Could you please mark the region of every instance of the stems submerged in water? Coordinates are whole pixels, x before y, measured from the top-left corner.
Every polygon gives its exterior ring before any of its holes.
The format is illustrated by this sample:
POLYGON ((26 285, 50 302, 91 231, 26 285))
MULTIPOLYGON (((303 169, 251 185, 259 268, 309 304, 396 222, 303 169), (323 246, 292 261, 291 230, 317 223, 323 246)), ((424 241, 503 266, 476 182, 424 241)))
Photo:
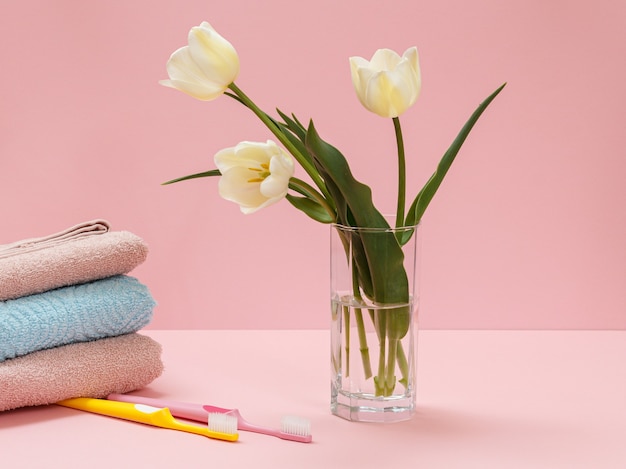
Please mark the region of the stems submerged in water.
MULTIPOLYGON (((414 357, 405 353, 412 345, 411 332, 402 338, 394 337, 393 317, 402 307, 371 307, 361 300, 350 296, 335 302, 333 309, 338 326, 337 340, 342 342, 336 350, 340 355, 332 358, 336 374, 341 367, 341 376, 362 392, 367 392, 367 381, 371 380, 372 394, 381 398, 404 392, 409 385, 410 367, 414 357), (359 351, 360 367, 354 349, 358 345, 359 351), (369 312, 367 319, 364 314, 365 306, 369 312), (397 389, 397 384, 401 384, 404 390, 397 389), (372 360, 376 365, 375 373, 372 367, 372 360)), ((405 307, 411 310, 411 304, 405 307)))

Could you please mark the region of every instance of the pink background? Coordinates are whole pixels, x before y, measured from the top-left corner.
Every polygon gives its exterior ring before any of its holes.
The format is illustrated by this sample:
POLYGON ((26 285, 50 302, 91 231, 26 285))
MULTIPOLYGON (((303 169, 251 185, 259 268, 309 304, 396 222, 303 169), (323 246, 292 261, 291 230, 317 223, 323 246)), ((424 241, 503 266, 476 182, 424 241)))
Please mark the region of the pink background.
POLYGON ((348 64, 349 55, 369 56, 381 46, 401 51, 415 44, 420 52, 424 85, 419 102, 402 117, 408 156, 409 194, 415 194, 435 168, 436 163, 476 105, 505 80, 509 83, 476 127, 424 218, 421 328, 626 329, 626 159, 624 154, 626 111, 626 2, 620 1, 389 0, 381 10, 379 0, 321 0, 300 4, 291 0, 165 1, 2 0, 0 20, 0 203, 2 208, 1 243, 52 233, 87 219, 106 218, 116 230, 129 230, 143 237, 152 249, 147 262, 134 272, 159 302, 151 328, 325 328, 328 324, 328 227, 313 222, 284 202, 248 217, 217 195, 217 180, 198 180, 163 188, 161 181, 211 168, 213 153, 244 140, 265 140, 271 136, 253 116, 228 98, 205 104, 156 83, 166 77, 165 62, 173 50, 185 44, 188 29, 206 19, 236 46, 243 68, 237 84, 268 112, 277 107, 306 119, 313 117, 321 134, 347 155, 357 176, 372 186, 382 210, 393 211, 395 160, 392 122, 364 111, 353 93, 348 64))

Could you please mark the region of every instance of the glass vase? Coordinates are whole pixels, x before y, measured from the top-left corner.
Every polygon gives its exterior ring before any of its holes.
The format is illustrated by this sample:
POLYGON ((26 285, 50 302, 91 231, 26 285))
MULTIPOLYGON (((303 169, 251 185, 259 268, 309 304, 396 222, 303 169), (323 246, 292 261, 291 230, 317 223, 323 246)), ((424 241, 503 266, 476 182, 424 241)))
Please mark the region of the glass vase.
POLYGON ((348 420, 366 422, 396 422, 410 419, 415 414, 416 398, 416 368, 418 297, 417 273, 420 241, 419 225, 395 228, 364 228, 333 224, 331 228, 331 391, 331 413, 348 420))

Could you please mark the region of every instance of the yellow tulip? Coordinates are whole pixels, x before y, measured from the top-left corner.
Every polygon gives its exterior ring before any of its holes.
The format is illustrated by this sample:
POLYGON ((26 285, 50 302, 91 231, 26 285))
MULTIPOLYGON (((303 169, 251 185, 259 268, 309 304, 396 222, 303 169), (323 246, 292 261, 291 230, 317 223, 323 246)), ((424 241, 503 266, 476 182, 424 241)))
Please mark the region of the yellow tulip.
POLYGON ((375 52, 370 62, 360 57, 350 57, 351 72, 353 84, 358 97, 363 106, 372 112, 383 117, 398 117, 414 104, 421 90, 421 75, 417 49, 413 47, 406 50, 402 57, 390 49, 380 49, 375 52))
POLYGON ((244 141, 233 147, 221 150, 214 156, 214 161, 222 175, 218 184, 219 195, 225 199, 239 204, 241 211, 245 214, 249 214, 279 201, 286 196, 290 179, 294 173, 294 162, 292 157, 269 139, 266 143, 244 141))
POLYGON ((231 44, 214 30, 208 22, 203 22, 198 26, 192 27, 188 35, 188 45, 180 48, 173 53, 167 63, 167 70, 170 80, 161 80, 160 84, 177 89, 197 99, 206 101, 215 99, 223 94, 230 84, 234 82, 239 72, 239 58, 237 52, 231 44))

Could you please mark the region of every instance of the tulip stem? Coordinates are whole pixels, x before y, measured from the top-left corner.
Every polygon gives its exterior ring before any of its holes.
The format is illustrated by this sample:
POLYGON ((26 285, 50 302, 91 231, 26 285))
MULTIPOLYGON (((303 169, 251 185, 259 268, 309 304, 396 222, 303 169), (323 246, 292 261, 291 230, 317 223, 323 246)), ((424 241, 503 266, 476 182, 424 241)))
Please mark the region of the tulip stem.
POLYGON ((332 200, 323 180, 316 169, 300 152, 296 147, 285 135, 272 119, 253 102, 234 82, 229 85, 229 89, 233 91, 238 100, 252 111, 278 139, 294 157, 311 178, 328 200, 332 200))
POLYGON ((406 166, 404 145, 401 126, 400 125, 399 117, 394 117, 393 120, 397 145, 398 157, 398 193, 397 202, 396 223, 396 227, 404 226, 405 205, 406 195, 406 166))
MULTIPOLYGON (((359 346, 365 379, 368 379, 372 377, 371 363, 370 360, 369 347, 367 341, 367 335, 363 318, 362 308, 356 306, 354 309, 357 325, 357 329, 359 341, 359 346)), ((356 266, 352 264, 352 271, 353 298, 356 300, 355 303, 359 304, 364 304, 361 294, 356 266)), ((346 327, 346 333, 348 330, 346 327)))

